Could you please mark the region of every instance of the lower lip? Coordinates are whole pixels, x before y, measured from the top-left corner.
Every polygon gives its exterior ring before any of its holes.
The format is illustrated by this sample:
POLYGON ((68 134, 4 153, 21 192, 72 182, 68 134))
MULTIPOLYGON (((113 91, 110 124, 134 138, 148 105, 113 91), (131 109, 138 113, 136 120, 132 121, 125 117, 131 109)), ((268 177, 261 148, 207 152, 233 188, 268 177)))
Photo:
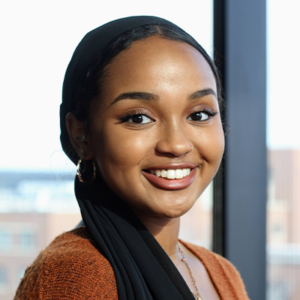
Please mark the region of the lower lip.
POLYGON ((158 187, 164 189, 172 190, 176 190, 183 189, 191 185, 194 180, 195 176, 195 169, 192 169, 189 175, 181 179, 167 179, 160 177, 158 177, 150 173, 144 172, 143 173, 143 174, 149 182, 158 187))

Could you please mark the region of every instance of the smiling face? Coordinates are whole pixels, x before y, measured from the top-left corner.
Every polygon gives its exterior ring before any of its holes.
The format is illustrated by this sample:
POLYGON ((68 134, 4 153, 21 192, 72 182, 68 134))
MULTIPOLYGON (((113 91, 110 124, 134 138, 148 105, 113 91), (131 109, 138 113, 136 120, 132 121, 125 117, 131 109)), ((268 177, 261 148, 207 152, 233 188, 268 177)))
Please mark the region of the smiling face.
POLYGON ((107 68, 107 73, 102 84, 100 93, 92 103, 87 142, 88 146, 87 153, 95 162, 100 173, 111 189, 125 201, 139 217, 177 217, 188 211, 213 178, 220 164, 224 148, 224 138, 216 93, 216 83, 211 68, 201 54, 193 47, 185 43, 154 37, 132 43, 130 48, 120 53, 107 68))

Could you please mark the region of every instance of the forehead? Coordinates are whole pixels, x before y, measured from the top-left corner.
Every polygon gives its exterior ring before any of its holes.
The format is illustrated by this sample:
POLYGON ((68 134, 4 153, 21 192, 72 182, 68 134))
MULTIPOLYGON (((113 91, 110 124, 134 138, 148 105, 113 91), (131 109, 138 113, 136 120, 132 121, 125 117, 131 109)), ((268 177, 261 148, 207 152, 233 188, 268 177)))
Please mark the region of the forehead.
POLYGON ((111 63, 107 66, 105 79, 102 89, 107 90, 114 90, 117 94, 120 89, 138 90, 145 89, 151 92, 156 92, 163 88, 169 89, 176 87, 177 89, 188 88, 192 89, 211 88, 216 91, 216 84, 214 75, 209 64, 198 50, 186 43, 178 41, 170 40, 155 36, 146 39, 134 42, 129 48, 123 51, 115 57, 111 63))

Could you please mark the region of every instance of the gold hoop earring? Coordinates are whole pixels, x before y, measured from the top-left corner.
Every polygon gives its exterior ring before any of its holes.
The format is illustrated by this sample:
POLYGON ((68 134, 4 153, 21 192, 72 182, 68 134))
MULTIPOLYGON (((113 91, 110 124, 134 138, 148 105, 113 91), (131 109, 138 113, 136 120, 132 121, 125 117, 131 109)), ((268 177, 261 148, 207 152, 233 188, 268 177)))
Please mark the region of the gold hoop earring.
POLYGON ((86 169, 86 166, 85 166, 82 168, 81 164, 83 161, 85 165, 86 163, 84 161, 84 155, 83 157, 79 159, 77 166, 77 174, 79 181, 83 183, 84 184, 88 185, 94 182, 96 177, 96 167, 94 162, 92 160, 93 168, 93 175, 91 179, 89 180, 83 179, 82 174, 86 169))

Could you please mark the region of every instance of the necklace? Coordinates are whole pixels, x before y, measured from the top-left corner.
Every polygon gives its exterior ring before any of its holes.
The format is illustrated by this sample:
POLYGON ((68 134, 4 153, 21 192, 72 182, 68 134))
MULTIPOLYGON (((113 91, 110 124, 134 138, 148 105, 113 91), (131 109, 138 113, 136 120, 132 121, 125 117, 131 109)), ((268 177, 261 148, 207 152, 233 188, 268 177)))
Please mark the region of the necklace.
POLYGON ((202 300, 202 299, 198 290, 196 282, 194 277, 192 273, 189 265, 186 260, 183 252, 179 245, 179 243, 177 243, 178 249, 179 252, 181 256, 181 260, 186 266, 190 275, 192 281, 196 291, 196 293, 195 293, 192 291, 191 291, 194 296, 196 300, 202 300))

